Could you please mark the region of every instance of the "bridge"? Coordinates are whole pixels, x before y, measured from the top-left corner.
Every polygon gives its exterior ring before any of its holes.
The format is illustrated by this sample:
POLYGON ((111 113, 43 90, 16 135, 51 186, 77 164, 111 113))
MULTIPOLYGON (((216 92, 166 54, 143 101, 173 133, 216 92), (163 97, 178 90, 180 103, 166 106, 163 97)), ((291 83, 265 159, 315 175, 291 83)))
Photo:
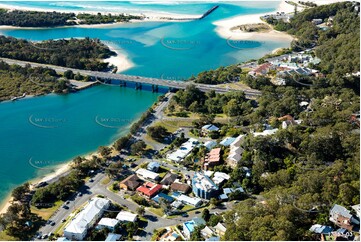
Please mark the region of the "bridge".
POLYGON ((115 73, 95 71, 77 69, 71 68, 52 65, 17 60, 5 58, 0 58, 3 61, 11 65, 14 64, 22 66, 29 65, 33 67, 38 67, 49 68, 53 69, 58 73, 63 73, 69 70, 75 73, 80 73, 81 75, 94 77, 98 79, 107 80, 119 80, 124 82, 122 83, 130 82, 135 83, 137 87, 144 85, 150 85, 156 87, 160 86, 163 87, 167 87, 173 89, 184 89, 190 85, 194 85, 203 92, 214 91, 218 93, 224 93, 232 91, 243 91, 248 98, 254 98, 261 95, 260 91, 248 88, 238 89, 230 87, 226 87, 217 85, 211 85, 196 83, 189 81, 181 81, 169 80, 158 78, 145 77, 115 73))

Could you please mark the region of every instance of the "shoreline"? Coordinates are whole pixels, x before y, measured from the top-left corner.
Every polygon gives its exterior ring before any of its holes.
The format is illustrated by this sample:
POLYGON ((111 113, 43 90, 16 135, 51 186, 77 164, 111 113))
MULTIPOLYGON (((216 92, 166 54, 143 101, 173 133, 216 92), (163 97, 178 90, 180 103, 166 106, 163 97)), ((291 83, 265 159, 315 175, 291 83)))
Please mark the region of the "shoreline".
POLYGON ((254 14, 237 16, 213 22, 212 24, 216 26, 215 31, 219 36, 226 39, 239 40, 250 40, 248 39, 257 40, 271 40, 292 41, 293 37, 283 32, 277 31, 273 29, 267 32, 247 32, 239 30, 233 31, 232 28, 241 25, 249 24, 266 23, 259 18, 267 14, 272 14, 276 12, 283 12, 288 13, 294 11, 294 6, 291 5, 282 0, 275 11, 266 13, 254 14))
POLYGON ((104 41, 100 41, 104 44, 112 51, 113 51, 117 54, 116 56, 112 56, 106 59, 103 59, 103 62, 108 62, 110 66, 111 65, 114 65, 117 69, 117 73, 130 69, 136 65, 130 60, 128 55, 124 53, 119 50, 120 47, 116 47, 108 43, 104 43, 104 41))

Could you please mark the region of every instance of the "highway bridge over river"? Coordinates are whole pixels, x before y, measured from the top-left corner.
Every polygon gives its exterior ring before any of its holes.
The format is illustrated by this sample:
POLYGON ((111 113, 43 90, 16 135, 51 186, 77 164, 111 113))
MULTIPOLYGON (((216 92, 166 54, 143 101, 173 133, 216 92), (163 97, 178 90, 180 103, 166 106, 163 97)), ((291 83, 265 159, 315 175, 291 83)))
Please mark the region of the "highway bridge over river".
POLYGON ((9 64, 16 64, 21 66, 30 65, 33 67, 37 67, 50 68, 54 70, 59 73, 63 73, 69 70, 75 73, 79 73, 85 76, 91 76, 100 79, 108 81, 115 80, 122 81, 122 86, 128 82, 135 83, 137 87, 141 87, 143 85, 149 85, 157 88, 160 87, 167 87, 173 89, 185 89, 189 85, 194 85, 202 91, 206 92, 210 91, 214 91, 218 93, 225 93, 231 91, 243 91, 248 98, 254 98, 261 95, 260 91, 252 89, 242 89, 222 86, 216 85, 211 85, 195 83, 188 81, 184 81, 168 80, 160 78, 156 78, 136 76, 117 73, 103 72, 97 71, 83 70, 52 65, 17 60, 4 58, 0 58, 3 61, 9 64))

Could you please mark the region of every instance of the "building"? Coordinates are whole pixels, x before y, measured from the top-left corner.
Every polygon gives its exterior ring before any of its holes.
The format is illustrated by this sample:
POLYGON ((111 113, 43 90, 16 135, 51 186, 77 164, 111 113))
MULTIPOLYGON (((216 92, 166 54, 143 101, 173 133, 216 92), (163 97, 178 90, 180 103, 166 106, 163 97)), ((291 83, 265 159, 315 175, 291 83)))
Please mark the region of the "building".
POLYGON ((190 190, 191 189, 189 185, 187 184, 176 182, 174 182, 170 187, 171 190, 177 192, 184 194, 187 194, 190 190))
POLYGON ((98 223, 97 227, 95 228, 100 229, 102 229, 107 228, 112 231, 114 230, 116 226, 119 222, 119 220, 110 218, 102 218, 98 223))
POLYGON ((161 241, 180 241, 182 240, 180 235, 173 231, 174 230, 169 230, 168 232, 161 236, 162 237, 158 240, 161 241))
POLYGON ((64 235, 67 239, 72 240, 84 240, 87 234, 88 229, 91 228, 102 215, 105 209, 109 208, 110 202, 108 199, 100 198, 92 198, 89 202, 81 212, 79 212, 76 216, 69 224, 64 230, 64 235))
POLYGON ((318 25, 324 22, 323 21, 322 19, 313 19, 311 22, 316 25, 318 25))
POLYGON ((203 165, 205 170, 206 170, 210 167, 213 167, 220 164, 221 162, 221 148, 215 148, 211 150, 205 157, 203 165))
POLYGON ((215 184, 218 185, 222 183, 226 180, 229 180, 230 178, 231 177, 227 174, 222 172, 215 172, 212 179, 215 184))
POLYGON ((267 129, 261 132, 254 132, 253 134, 255 137, 260 136, 266 136, 275 134, 278 130, 277 128, 275 129, 267 129))
POLYGON ((63 241, 71 241, 69 240, 65 237, 59 237, 56 241, 60 242, 63 241))
POLYGON ((139 177, 135 174, 134 174, 121 181, 119 185, 121 189, 133 191, 137 189, 136 188, 140 186, 141 184, 139 177))
POLYGON ((109 233, 106 239, 104 240, 107 241, 116 241, 120 240, 122 236, 119 234, 109 233))
POLYGON ((198 198, 194 198, 184 195, 179 195, 181 196, 177 197, 177 200, 183 203, 184 204, 186 204, 196 207, 200 206, 202 204, 202 200, 198 198))
POLYGON ((193 220, 183 223, 183 231, 186 237, 189 239, 191 234, 197 226, 205 225, 207 223, 203 220, 205 219, 195 217, 193 220))
POLYGON ((151 199, 157 203, 160 203, 160 199, 162 199, 168 203, 172 203, 174 200, 174 198, 163 193, 160 193, 153 198, 151 199))
POLYGON ((124 211, 122 211, 117 214, 116 219, 120 221, 121 222, 133 222, 137 221, 138 214, 134 214, 130 212, 124 211))
POLYGON ((244 140, 245 135, 239 135, 238 137, 234 139, 232 143, 230 145, 230 152, 227 158, 227 165, 228 165, 233 168, 235 168, 240 160, 241 160, 244 149, 241 147, 240 147, 244 140))
POLYGON ((172 184, 178 177, 178 176, 179 175, 175 174, 168 172, 161 181, 160 183, 161 185, 165 185, 167 186, 172 184))
POLYGON ((193 149, 195 147, 199 144, 198 140, 194 139, 195 138, 190 138, 187 142, 183 143, 176 151, 172 153, 167 155, 167 159, 170 161, 179 162, 183 160, 193 149))
POLYGON ((325 234, 329 235, 333 230, 333 228, 329 226, 326 226, 318 224, 314 224, 314 226, 313 224, 309 230, 312 232, 319 234, 325 234))
POLYGON ((359 219, 360 217, 361 219, 361 215, 360 204, 352 206, 352 208, 356 213, 359 219))
POLYGON ((141 168, 136 171, 136 173, 137 175, 143 178, 143 179, 156 181, 159 180, 159 175, 157 173, 141 168))
POLYGON ((171 204, 171 208, 172 207, 176 209, 178 209, 182 207, 183 205, 182 201, 177 200, 175 201, 171 204))
POLYGON ((275 69, 273 65, 274 64, 269 63, 265 63, 263 64, 262 64, 257 67, 253 70, 248 73, 249 75, 254 76, 264 75, 268 74, 269 71, 273 69, 275 69))
POLYGON ((204 143, 204 146, 208 149, 206 150, 210 150, 217 145, 217 142, 213 140, 209 141, 208 141, 204 143))
POLYGON ((136 191, 137 191, 145 196, 149 198, 151 198, 158 194, 161 190, 162 189, 162 185, 156 184, 150 182, 146 182, 146 183, 136 189, 136 191))
POLYGON ((210 227, 207 226, 201 230, 201 233, 202 237, 207 238, 209 238, 213 236, 214 232, 210 227))
POLYGON ((211 132, 218 132, 219 130, 220 129, 216 126, 212 124, 206 124, 208 125, 204 125, 201 129, 202 135, 206 136, 207 135, 211 132))
POLYGON ((154 161, 150 162, 147 166, 147 170, 154 172, 158 172, 159 168, 160 168, 160 164, 157 162, 154 161))
POLYGON ((227 229, 222 223, 218 223, 217 225, 213 227, 217 235, 221 237, 224 236, 225 233, 227 229))
POLYGON ((354 226, 357 225, 359 225, 359 220, 358 220, 350 213, 351 212, 344 207, 336 204, 331 208, 329 215, 329 220, 338 226, 347 230, 352 231, 354 226))
POLYGON ((218 195, 218 186, 207 176, 202 173, 198 172, 193 176, 192 181, 192 189, 194 194, 198 197, 205 199, 209 199, 213 197, 217 197, 218 195))

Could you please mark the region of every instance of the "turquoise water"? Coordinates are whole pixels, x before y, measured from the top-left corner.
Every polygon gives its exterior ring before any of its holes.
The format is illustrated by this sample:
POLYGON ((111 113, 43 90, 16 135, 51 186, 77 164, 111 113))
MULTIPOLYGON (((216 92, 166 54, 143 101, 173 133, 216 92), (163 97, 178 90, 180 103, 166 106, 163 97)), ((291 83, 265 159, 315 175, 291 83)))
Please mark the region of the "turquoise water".
MULTIPOLYGON (((109 144, 120 135, 125 133, 130 124, 155 101, 158 95, 147 91, 135 91, 135 89, 104 86, 98 86, 74 94, 66 95, 51 95, 12 102, 0 103, 0 132, 2 137, 0 141, 0 199, 4 198, 13 187, 33 178, 51 172, 48 168, 77 156, 96 150, 98 146, 109 144), (46 167, 41 169, 35 167, 46 167)), ((212 23, 217 20, 241 14, 263 13, 275 10, 278 2, 256 3, 239 2, 239 3, 221 3, 217 10, 202 21, 182 22, 148 22, 118 25, 104 28, 83 28, 77 27, 34 29, 22 29, 0 30, 0 34, 33 40, 41 40, 78 37, 98 38, 111 45, 128 56, 135 66, 123 73, 153 77, 180 80, 203 71, 260 57, 276 48, 289 46, 289 42, 259 41, 246 41, 238 43, 240 48, 232 48, 225 39, 219 37, 214 31, 215 27, 212 23)), ((106 2, 101 5, 90 2, 35 2, 11 2, 12 5, 32 7, 53 8, 60 10, 89 10, 100 11, 99 6, 109 9, 126 8, 130 11, 149 11, 154 10, 166 12, 194 14, 201 14, 214 5, 205 3, 167 4, 123 2, 122 3, 106 2)))
POLYGON ((51 172, 51 167, 77 156, 95 150, 101 145, 107 145, 114 141, 118 136, 128 131, 129 125, 153 104, 156 100, 159 94, 154 94, 149 91, 138 91, 128 88, 113 87, 101 85, 70 95, 51 95, 26 99, 15 102, 5 102, 0 104, 1 135, 0 144, 0 159, 1 163, 0 176, 1 180, 0 187, 0 198, 4 198, 11 188, 31 178, 51 172))

